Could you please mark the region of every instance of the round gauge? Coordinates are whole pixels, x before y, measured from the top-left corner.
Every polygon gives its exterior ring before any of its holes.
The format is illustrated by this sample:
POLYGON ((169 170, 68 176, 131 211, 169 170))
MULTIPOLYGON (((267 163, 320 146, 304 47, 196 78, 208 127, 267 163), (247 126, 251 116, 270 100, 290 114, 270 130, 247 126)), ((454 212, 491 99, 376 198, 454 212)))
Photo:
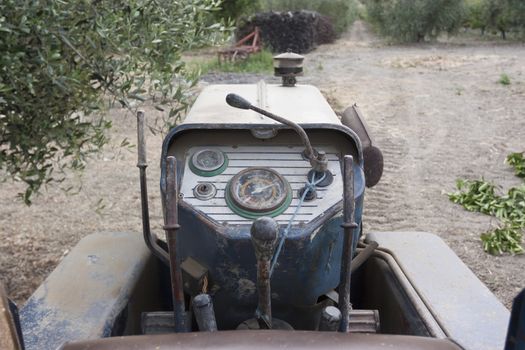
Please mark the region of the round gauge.
POLYGON ((202 176, 209 177, 218 175, 223 172, 226 168, 228 164, 228 158, 222 151, 214 149, 205 149, 195 152, 191 157, 189 165, 191 170, 196 174, 202 176))
POLYGON ((256 218, 262 216, 269 216, 273 217, 279 215, 287 209, 291 201, 292 195, 290 186, 286 180, 277 172, 268 168, 253 167, 245 169, 234 176, 230 181, 226 189, 226 200, 229 206, 233 211, 241 216, 249 218, 256 218))

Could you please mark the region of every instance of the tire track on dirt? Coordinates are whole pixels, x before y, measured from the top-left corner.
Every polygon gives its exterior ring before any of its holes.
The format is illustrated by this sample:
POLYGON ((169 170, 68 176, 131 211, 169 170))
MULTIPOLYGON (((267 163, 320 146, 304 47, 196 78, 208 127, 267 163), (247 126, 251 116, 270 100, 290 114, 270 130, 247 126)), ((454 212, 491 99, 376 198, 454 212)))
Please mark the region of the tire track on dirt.
POLYGON ((525 119, 521 111, 525 110, 524 66, 518 62, 525 61, 524 46, 475 43, 456 45, 435 43, 429 44, 396 46, 386 45, 369 32, 365 24, 359 21, 338 42, 307 55, 306 66, 309 83, 319 86, 338 109, 357 102, 363 112, 378 145, 384 154, 385 166, 383 177, 377 186, 365 192, 364 230, 420 230, 439 234, 488 287, 508 306, 515 295, 525 284, 525 256, 510 256, 494 257, 482 252, 479 234, 490 229, 497 223, 492 217, 468 212, 450 202, 444 192, 453 190, 458 177, 477 178, 483 176, 502 185, 504 189, 520 183, 503 163, 506 154, 525 149, 525 119), (496 82, 503 71, 515 79, 511 86, 505 87, 496 82))

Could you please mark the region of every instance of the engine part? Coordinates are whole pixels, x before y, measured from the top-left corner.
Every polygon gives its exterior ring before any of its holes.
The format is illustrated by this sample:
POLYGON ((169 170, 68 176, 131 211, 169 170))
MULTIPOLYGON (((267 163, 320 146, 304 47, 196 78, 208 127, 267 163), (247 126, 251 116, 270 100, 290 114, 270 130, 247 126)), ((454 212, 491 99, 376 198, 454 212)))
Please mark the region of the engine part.
POLYGON ((200 331, 217 331, 217 325, 216 323, 212 300, 209 294, 198 294, 193 300, 193 309, 198 326, 200 331))
POLYGON ((327 306, 322 310, 319 327, 319 331, 337 331, 341 320, 341 313, 339 309, 333 306, 327 306))

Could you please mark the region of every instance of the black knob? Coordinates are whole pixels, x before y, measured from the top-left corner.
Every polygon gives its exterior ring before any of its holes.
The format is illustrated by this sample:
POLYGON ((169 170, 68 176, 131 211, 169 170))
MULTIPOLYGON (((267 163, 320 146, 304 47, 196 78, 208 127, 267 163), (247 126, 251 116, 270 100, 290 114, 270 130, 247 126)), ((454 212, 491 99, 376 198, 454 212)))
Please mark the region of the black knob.
POLYGON ((255 252, 258 260, 261 259, 271 259, 275 246, 277 238, 278 229, 278 225, 275 220, 269 217, 262 217, 254 221, 251 228, 251 237, 255 252))
POLYGON ((250 109, 253 105, 248 101, 242 97, 236 94, 231 93, 226 96, 226 101, 230 106, 241 109, 250 109))

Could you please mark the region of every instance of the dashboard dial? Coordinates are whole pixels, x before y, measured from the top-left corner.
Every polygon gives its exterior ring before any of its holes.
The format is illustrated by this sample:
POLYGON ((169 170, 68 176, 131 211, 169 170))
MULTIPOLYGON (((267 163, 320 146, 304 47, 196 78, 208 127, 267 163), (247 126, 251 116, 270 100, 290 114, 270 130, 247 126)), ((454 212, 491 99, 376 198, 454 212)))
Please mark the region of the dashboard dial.
POLYGON ((225 170, 228 164, 228 158, 222 151, 214 149, 209 148, 207 149, 199 150, 192 155, 190 162, 190 167, 193 172, 198 175, 208 177, 219 175, 221 173, 225 170))
POLYGON ((291 199, 291 189, 286 179, 277 172, 268 168, 258 167, 254 167, 243 170, 233 177, 228 184, 226 192, 226 199, 228 204, 232 210, 243 217, 254 218, 262 216, 276 216, 282 213, 289 206, 291 199))

